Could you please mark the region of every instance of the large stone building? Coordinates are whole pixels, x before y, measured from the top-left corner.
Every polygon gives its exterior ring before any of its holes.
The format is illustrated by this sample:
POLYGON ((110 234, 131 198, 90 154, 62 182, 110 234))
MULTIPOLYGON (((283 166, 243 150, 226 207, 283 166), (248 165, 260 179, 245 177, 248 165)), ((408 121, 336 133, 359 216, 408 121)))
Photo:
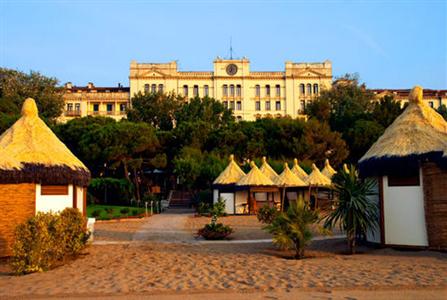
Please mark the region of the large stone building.
MULTIPOLYGON (((447 106, 447 90, 443 90, 423 89, 423 100, 431 107, 435 109, 439 108, 442 104, 447 106)), ((381 99, 385 96, 393 96, 395 100, 400 101, 403 106, 406 102, 407 104, 409 100, 410 89, 372 89, 377 99, 381 99)))
POLYGON ((311 101, 324 89, 330 89, 332 82, 332 65, 330 61, 319 63, 300 63, 286 62, 284 71, 262 72, 250 70, 250 62, 247 58, 239 59, 225 59, 217 58, 214 63, 213 71, 198 72, 194 71, 179 71, 176 61, 165 63, 143 63, 131 62, 129 79, 131 96, 139 92, 172 92, 189 98, 209 96, 221 101, 226 106, 233 110, 237 119, 252 120, 263 117, 276 117, 288 115, 294 118, 302 116, 305 105, 311 101))
POLYGON ((65 109, 63 114, 59 119, 59 121, 64 122, 77 117, 82 117, 90 115, 95 116, 107 116, 118 120, 122 118, 126 115, 126 111, 130 101, 129 88, 119 85, 116 87, 95 87, 93 83, 89 82, 87 86, 73 86, 71 82, 65 84, 64 100, 65 102, 65 109))

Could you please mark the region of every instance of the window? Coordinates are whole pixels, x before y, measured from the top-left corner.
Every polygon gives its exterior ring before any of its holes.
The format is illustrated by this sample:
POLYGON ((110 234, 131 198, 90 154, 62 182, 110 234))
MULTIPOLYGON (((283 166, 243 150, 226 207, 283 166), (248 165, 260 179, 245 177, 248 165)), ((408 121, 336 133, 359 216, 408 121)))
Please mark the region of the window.
POLYGON ((72 103, 68 103, 67 106, 67 111, 72 111, 73 109, 73 104, 72 103))
POLYGON ((99 104, 93 104, 93 111, 95 112, 99 112, 99 104))
POLYGON ((301 109, 303 113, 306 107, 306 105, 305 100, 301 100, 300 103, 301 109))
POLYGON ((68 185, 41 185, 41 195, 68 195, 68 185))
POLYGON ((242 108, 241 101, 237 101, 236 104, 236 110, 242 110, 242 108))
POLYGON ((313 92, 316 96, 319 92, 319 88, 318 84, 314 84, 313 87, 313 92))
POLYGON ((234 85, 230 85, 230 96, 233 97, 234 97, 235 93, 235 86, 234 85))
POLYGON ((261 86, 257 85, 255 87, 255 95, 256 97, 260 97, 260 87, 261 86))
POLYGON ((188 94, 188 85, 184 85, 183 88, 183 92, 184 96, 186 96, 187 98, 188 94))
POLYGON ((409 172, 404 174, 402 171, 402 175, 388 175, 388 186, 419 186, 420 184, 419 176, 419 172, 418 168, 415 168, 409 172))
POLYGON ((237 85, 236 88, 236 96, 239 97, 241 96, 241 85, 237 85))
POLYGON ((144 92, 147 93, 149 92, 149 84, 145 84, 144 87, 144 92))
POLYGON ((434 106, 434 105, 433 101, 429 101, 429 105, 432 109, 434 106))
POLYGON ((198 97, 199 95, 199 89, 198 85, 194 85, 193 90, 193 97, 198 97))
POLYGON ((110 103, 109 102, 106 106, 107 112, 109 114, 113 111, 113 107, 114 105, 110 103))
POLYGON ((305 85, 304 84, 300 84, 300 89, 299 87, 300 93, 301 95, 305 95, 305 85))
POLYGON ((75 111, 79 112, 80 110, 80 103, 76 103, 75 106, 75 111))
POLYGON ((230 103, 230 109, 234 110, 235 108, 235 103, 236 102, 232 101, 230 103))
POLYGON ((159 84, 158 87, 158 91, 159 93, 163 93, 164 89, 164 88, 163 84, 159 84))
POLYGON ((306 93, 309 95, 313 94, 312 93, 312 85, 311 84, 307 84, 307 88, 306 93))
POLYGON ((204 87, 204 96, 207 97, 209 96, 209 87, 210 86, 206 85, 204 87))
POLYGON ((151 87, 151 93, 156 93, 156 84, 152 84, 151 87))
POLYGON ((227 110, 228 108, 228 101, 223 101, 223 105, 227 110))
POLYGON ((280 85, 276 85, 276 96, 279 97, 280 97, 281 93, 281 89, 280 85))
POLYGON ((265 86, 266 90, 266 96, 270 96, 271 92, 270 94, 270 85, 267 85, 265 86))
POLYGON ((242 116, 237 116, 236 119, 237 117, 237 121, 241 121, 242 120, 242 116))
POLYGON ((228 86, 227 85, 223 85, 223 96, 226 97, 228 96, 228 86))
POLYGON ((275 107, 277 111, 280 110, 281 110, 281 102, 280 101, 276 101, 275 106, 275 107))
POLYGON ((121 112, 125 112, 127 107, 127 105, 125 104, 120 104, 120 110, 121 112))
POLYGON ((270 111, 271 109, 271 105, 270 101, 266 101, 265 104, 265 110, 270 111))
POLYGON ((255 109, 256 111, 260 111, 261 109, 261 105, 260 101, 256 101, 255 104, 255 109))

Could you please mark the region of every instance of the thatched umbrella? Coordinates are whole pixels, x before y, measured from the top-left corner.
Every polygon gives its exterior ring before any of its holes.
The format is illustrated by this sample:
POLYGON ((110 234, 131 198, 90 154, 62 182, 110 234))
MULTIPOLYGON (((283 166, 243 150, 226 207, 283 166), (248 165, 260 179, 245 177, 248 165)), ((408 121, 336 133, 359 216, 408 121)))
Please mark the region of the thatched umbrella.
POLYGON ((24 101, 22 112, 22 117, 10 128, 3 133, 0 137, 0 183, 27 183, 58 184, 62 185, 69 184, 74 184, 78 186, 87 186, 90 179, 90 173, 86 166, 67 148, 38 116, 37 107, 33 99, 29 98, 24 101))
MULTIPOLYGON (((248 190, 248 203, 250 207, 256 210, 256 204, 254 200, 251 196, 251 192, 252 188, 274 188, 275 184, 272 180, 262 173, 253 161, 250 164, 251 170, 236 183, 236 186, 242 187, 246 187, 248 190)), ((250 208, 249 211, 253 211, 250 208)))
POLYGON ((214 185, 229 185, 234 184, 240 180, 245 174, 242 170, 234 160, 234 155, 230 155, 229 159, 229 163, 228 165, 213 182, 214 185))
POLYGON ((325 165, 321 173, 330 179, 337 173, 332 167, 330 164, 328 159, 325 160, 325 165))
POLYGON ((273 181, 275 181, 278 176, 278 175, 274 169, 268 164, 265 156, 263 157, 262 158, 262 164, 260 168, 259 168, 261 172, 273 181))
POLYGON ((282 173, 277 177, 274 183, 279 186, 282 190, 281 205, 281 210, 283 210, 284 205, 284 201, 286 190, 286 188, 293 187, 304 187, 308 185, 291 171, 287 163, 284 163, 284 169, 282 173))
POLYGON ((312 171, 308 176, 305 181, 305 183, 309 185, 309 199, 310 201, 311 189, 312 186, 316 187, 316 191, 317 195, 315 199, 316 203, 315 202, 315 207, 317 207, 318 197, 318 187, 329 187, 331 184, 331 180, 320 172, 320 171, 316 166, 315 164, 312 164, 312 171))
POLYGON ((307 178, 308 174, 300 167, 297 159, 295 157, 294 162, 294 164, 291 170, 294 174, 298 176, 300 179, 304 181, 307 178))

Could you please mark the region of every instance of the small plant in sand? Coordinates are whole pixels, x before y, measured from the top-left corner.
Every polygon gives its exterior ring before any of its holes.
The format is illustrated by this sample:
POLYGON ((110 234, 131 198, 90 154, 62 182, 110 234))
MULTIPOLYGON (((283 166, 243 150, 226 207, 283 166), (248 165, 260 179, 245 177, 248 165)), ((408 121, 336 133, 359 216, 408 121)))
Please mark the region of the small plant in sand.
POLYGON ((273 243, 280 247, 282 249, 293 249, 295 252, 295 259, 300 259, 304 257, 304 251, 306 246, 308 245, 312 238, 311 225, 318 221, 318 211, 312 210, 301 200, 299 200, 295 203, 291 203, 287 211, 278 213, 278 215, 273 219, 272 223, 266 226, 265 229, 269 232, 273 234, 273 243))
POLYGON ((268 207, 270 206, 266 204, 258 210, 257 214, 257 218, 259 222, 266 224, 271 224, 278 214, 279 213, 277 209, 274 207, 268 207))
POLYGON ((224 216, 226 215, 225 208, 225 202, 223 198, 219 197, 217 202, 213 204, 213 206, 210 211, 211 215, 214 216, 219 217, 224 216))
POLYGON ((201 202, 197 205, 196 210, 196 214, 200 216, 209 215, 210 211, 210 205, 207 203, 205 202, 201 202))
POLYGON ((234 230, 229 226, 227 226, 222 223, 217 223, 217 216, 213 215, 210 223, 205 225, 202 229, 199 230, 197 234, 208 240, 221 240, 227 238, 230 234, 234 232, 234 230))
POLYGON ((340 229, 347 233, 348 244, 351 254, 355 254, 356 242, 356 237, 365 237, 368 230, 375 229, 378 225, 378 207, 376 203, 368 200, 368 196, 373 195, 374 181, 370 180, 363 181, 359 179, 357 170, 352 164, 349 170, 338 172, 333 178, 334 191, 338 197, 336 204, 336 208, 324 217, 325 221, 324 228, 332 228, 339 224, 340 229))

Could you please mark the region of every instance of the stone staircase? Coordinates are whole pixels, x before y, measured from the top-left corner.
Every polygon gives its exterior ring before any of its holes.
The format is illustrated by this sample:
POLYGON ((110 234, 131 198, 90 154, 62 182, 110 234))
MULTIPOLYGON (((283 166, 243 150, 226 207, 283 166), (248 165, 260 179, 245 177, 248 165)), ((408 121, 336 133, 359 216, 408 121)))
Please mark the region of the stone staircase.
POLYGON ((184 191, 179 191, 176 190, 172 191, 171 196, 169 203, 169 207, 171 208, 175 207, 176 208, 187 208, 191 206, 191 193, 184 191))

